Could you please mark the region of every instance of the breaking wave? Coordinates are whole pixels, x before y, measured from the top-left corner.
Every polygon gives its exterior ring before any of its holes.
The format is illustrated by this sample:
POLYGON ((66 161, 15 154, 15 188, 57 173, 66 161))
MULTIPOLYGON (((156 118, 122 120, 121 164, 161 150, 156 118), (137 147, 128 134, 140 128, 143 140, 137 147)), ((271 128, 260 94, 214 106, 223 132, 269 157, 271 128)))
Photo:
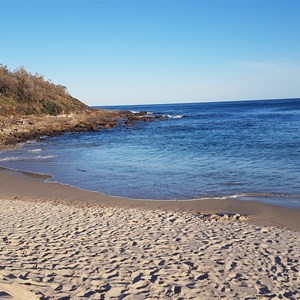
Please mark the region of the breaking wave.
POLYGON ((184 115, 167 115, 168 118, 173 119, 180 119, 184 117, 184 115))

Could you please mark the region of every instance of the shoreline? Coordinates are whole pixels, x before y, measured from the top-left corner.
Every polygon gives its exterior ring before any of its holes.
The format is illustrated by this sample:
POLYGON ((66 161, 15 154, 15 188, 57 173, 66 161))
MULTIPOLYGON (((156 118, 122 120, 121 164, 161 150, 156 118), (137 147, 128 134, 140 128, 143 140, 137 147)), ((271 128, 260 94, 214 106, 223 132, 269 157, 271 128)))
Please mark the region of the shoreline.
POLYGON ((151 210, 155 209, 173 211, 187 211, 193 213, 214 214, 221 213, 246 215, 250 218, 245 222, 259 226, 271 226, 279 228, 284 228, 295 231, 300 232, 300 210, 289 208, 253 201, 248 201, 232 199, 212 199, 168 200, 156 200, 132 199, 121 197, 115 197, 55 182, 49 182, 45 181, 51 175, 34 173, 23 171, 18 171, 0 167, 0 198, 20 200, 34 202, 47 202, 55 204, 61 204, 72 205, 82 207, 98 206, 107 207, 132 208, 138 208, 151 210))
POLYGON ((44 182, 46 176, 24 172, 18 172, 0 168, 0 223, 1 227, 0 244, 0 297, 17 300, 68 299, 126 299, 130 300, 155 299, 201 299, 205 300, 220 299, 296 299, 299 293, 300 211, 254 202, 245 202, 237 200, 149 201, 113 197, 51 182, 44 182), (241 214, 239 218, 230 217, 229 212, 241 214), (217 212, 228 212, 220 217, 217 212))

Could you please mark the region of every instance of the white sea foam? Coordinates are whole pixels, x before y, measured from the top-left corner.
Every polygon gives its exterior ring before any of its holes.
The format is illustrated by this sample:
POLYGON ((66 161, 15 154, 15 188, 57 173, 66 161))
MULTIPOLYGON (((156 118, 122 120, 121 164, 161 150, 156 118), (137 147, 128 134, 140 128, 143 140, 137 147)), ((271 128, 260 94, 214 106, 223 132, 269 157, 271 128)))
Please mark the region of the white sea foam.
POLYGON ((250 195, 248 194, 235 194, 233 195, 225 196, 225 198, 235 198, 246 197, 250 195))
POLYGON ((183 115, 167 115, 168 118, 173 119, 179 119, 183 117, 183 115))
POLYGON ((0 158, 0 161, 25 161, 40 160, 44 160, 51 159, 57 157, 56 155, 46 155, 48 156, 43 156, 27 157, 10 157, 0 158))
POLYGON ((0 161, 11 161, 24 160, 24 157, 4 157, 6 158, 1 158, 0 161))
POLYGON ((36 152, 40 152, 43 150, 41 149, 30 149, 32 150, 27 150, 28 152, 32 152, 32 153, 36 152))
POLYGON ((48 159, 55 158, 58 156, 56 155, 49 155, 47 156, 36 156, 35 158, 39 160, 42 159, 48 159))
MULTIPOLYGON (((242 193, 240 194, 236 194, 225 196, 227 198, 248 198, 246 197, 255 198, 292 198, 290 199, 296 198, 296 199, 300 198, 299 195, 294 195, 275 193, 242 193)), ((298 201, 297 199, 296 201, 298 201)))

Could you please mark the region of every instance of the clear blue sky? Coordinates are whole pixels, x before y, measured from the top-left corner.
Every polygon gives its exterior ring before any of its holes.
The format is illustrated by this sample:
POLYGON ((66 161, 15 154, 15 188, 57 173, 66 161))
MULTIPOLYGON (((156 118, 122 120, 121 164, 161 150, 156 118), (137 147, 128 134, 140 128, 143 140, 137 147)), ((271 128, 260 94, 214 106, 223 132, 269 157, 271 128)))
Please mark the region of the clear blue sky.
POLYGON ((284 0, 280 1, 225 1, 191 1, 187 0, 175 1, 154 0, 120 1, 6 1, 0 0, 0 25, 1 31, 0 62, 12 69, 23 66, 32 73, 37 72, 56 83, 66 85, 71 94, 90 105, 98 105, 189 102, 300 97, 300 1, 284 0))

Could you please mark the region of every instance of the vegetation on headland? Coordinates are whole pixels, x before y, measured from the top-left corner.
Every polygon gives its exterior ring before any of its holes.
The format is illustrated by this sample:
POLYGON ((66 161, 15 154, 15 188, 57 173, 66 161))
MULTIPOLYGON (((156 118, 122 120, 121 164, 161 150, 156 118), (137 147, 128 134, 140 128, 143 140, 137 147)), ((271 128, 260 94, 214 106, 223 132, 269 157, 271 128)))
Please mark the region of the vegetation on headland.
POLYGON ((68 94, 65 86, 58 85, 44 79, 42 75, 37 74, 33 75, 23 68, 19 68, 14 71, 10 71, 6 66, 0 65, 0 149, 25 141, 35 139, 43 139, 43 136, 51 136, 61 134, 65 132, 97 131, 106 128, 111 128, 121 124, 129 126, 141 121, 151 121, 166 118, 162 116, 148 116, 146 112, 133 113, 133 112, 118 110, 105 110, 90 108, 86 105, 68 94))
POLYGON ((74 111, 81 108, 87 108, 86 105, 70 95, 67 91, 66 87, 61 85, 52 83, 48 80, 45 80, 43 76, 39 74, 32 74, 21 67, 13 71, 9 70, 6 66, 0 64, 0 114, 3 115, 15 114, 34 115, 57 115, 74 111))

